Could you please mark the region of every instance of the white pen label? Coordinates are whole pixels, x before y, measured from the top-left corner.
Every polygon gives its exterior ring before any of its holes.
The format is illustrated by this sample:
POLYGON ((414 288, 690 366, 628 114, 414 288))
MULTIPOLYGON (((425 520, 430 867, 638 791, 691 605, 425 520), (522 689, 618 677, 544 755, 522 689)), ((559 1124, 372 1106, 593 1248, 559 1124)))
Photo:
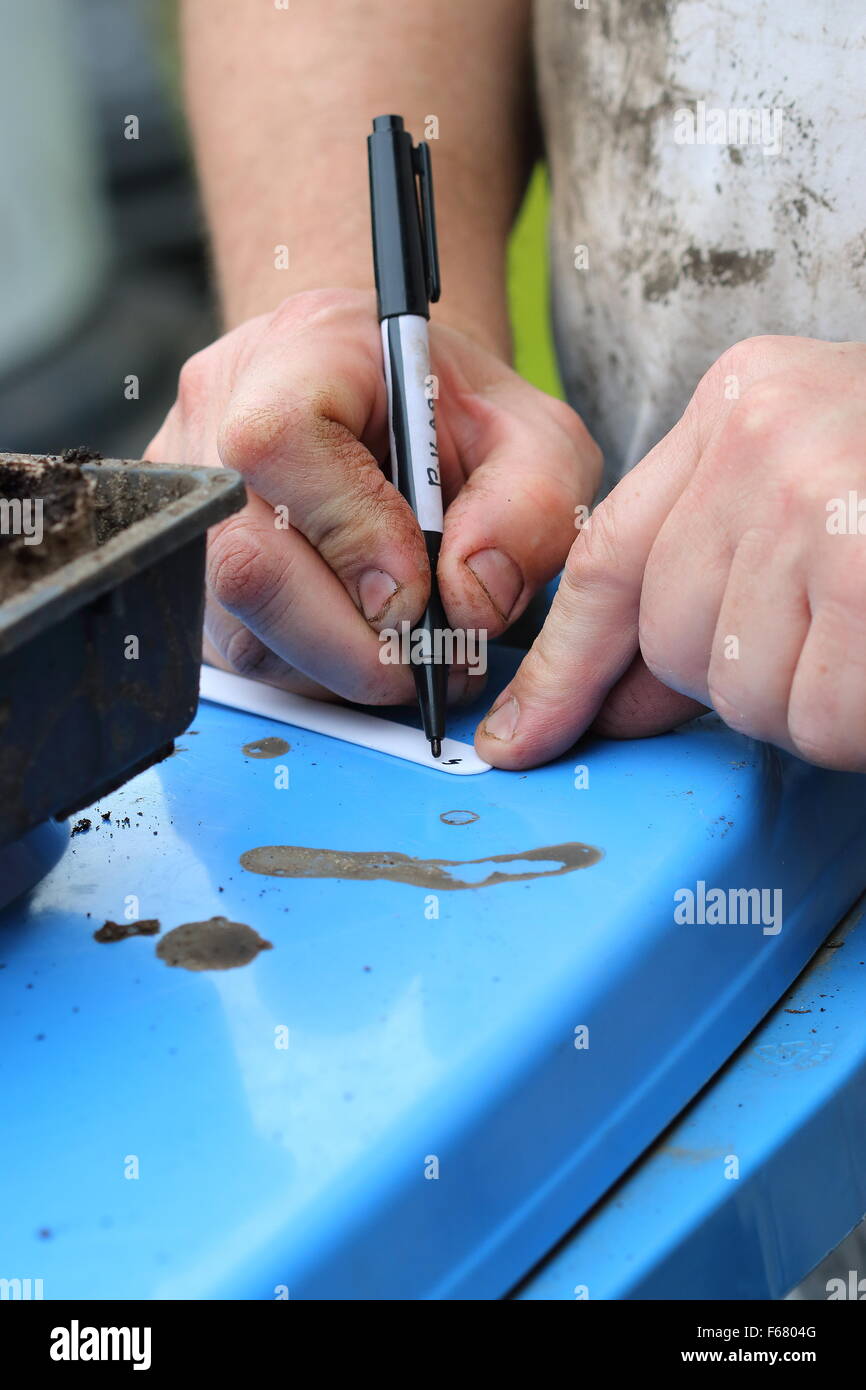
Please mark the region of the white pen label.
POLYGON ((435 424, 435 401, 430 363, 427 319, 420 316, 406 315, 383 320, 381 326, 386 381, 388 390, 392 481, 410 502, 422 530, 442 532, 443 518, 439 462, 435 424), (395 376, 399 376, 402 387, 395 392, 395 376))

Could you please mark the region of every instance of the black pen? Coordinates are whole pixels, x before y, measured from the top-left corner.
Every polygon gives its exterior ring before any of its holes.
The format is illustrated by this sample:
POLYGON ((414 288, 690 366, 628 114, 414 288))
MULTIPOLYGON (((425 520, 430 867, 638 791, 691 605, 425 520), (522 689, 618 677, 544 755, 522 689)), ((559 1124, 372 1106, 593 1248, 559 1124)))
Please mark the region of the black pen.
POLYGON ((427 609, 412 634, 411 651, 424 653, 422 661, 413 659, 413 671, 424 731, 434 757, 439 757, 444 736, 448 667, 438 649, 445 621, 436 574, 444 524, 428 339, 429 304, 439 299, 440 285, 429 146, 422 141, 415 147, 400 115, 375 117, 368 145, 374 266, 389 408, 391 480, 411 507, 424 535, 431 573, 431 591, 427 609))

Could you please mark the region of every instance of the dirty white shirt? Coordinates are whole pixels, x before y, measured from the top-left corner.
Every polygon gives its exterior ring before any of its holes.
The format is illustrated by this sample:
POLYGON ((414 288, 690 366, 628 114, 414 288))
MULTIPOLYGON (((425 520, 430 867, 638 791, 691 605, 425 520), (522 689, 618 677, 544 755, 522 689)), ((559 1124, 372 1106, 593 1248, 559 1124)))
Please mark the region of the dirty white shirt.
POLYGON ((565 389, 605 452, 608 487, 678 420, 700 377, 727 346, 758 333, 792 334, 839 340, 866 341, 866 0, 578 0, 535 0, 536 63, 552 190, 552 264, 554 327, 565 389))

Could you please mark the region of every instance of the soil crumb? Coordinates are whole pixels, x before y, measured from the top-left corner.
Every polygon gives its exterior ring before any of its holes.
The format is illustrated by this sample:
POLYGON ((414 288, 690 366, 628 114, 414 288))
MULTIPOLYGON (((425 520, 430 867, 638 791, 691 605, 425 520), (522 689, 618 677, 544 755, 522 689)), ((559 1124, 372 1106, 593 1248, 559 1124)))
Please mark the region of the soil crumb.
POLYGON ((93 933, 94 938, 97 942, 104 943, 116 942, 134 936, 148 936, 157 935, 160 931, 160 921, 156 919, 142 919, 142 920, 119 923, 107 919, 103 926, 93 933))
POLYGON ((183 924, 166 933, 156 947, 156 955, 170 966, 179 966, 192 971, 221 970, 242 966, 253 960, 261 950, 272 949, 272 943, 265 940, 248 925, 231 921, 221 916, 215 916, 208 920, 183 924))
POLYGON ((99 451, 95 451, 84 445, 81 445, 76 447, 68 448, 62 451, 61 457, 64 462, 71 462, 82 463, 92 461, 101 461, 103 456, 99 451))
POLYGON ((241 751, 247 757, 261 759, 268 759, 284 755, 291 750, 291 744, 279 737, 265 737, 244 745, 241 751))
POLYGON ((387 851, 343 851, 291 846, 264 846, 245 851, 240 858, 241 866, 254 873, 285 878, 334 878, 361 881, 384 880, 437 890, 475 889, 505 883, 556 876, 593 865, 602 858, 601 850, 577 841, 469 860, 422 859, 387 851), (489 864, 492 870, 485 877, 463 878, 448 871, 489 864), (559 866, 533 871, 524 867, 527 861, 559 866), (515 871, 502 870, 493 866, 515 864, 515 871))
POLYGON ((71 835, 73 836, 88 832, 92 827, 92 823, 90 819, 85 816, 75 823, 71 830, 71 835))

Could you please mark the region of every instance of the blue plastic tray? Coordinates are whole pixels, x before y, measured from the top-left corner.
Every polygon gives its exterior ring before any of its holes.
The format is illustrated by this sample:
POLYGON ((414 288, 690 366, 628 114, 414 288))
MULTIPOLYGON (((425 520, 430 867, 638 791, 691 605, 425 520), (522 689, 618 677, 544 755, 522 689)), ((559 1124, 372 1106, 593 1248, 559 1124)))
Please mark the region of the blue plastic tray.
MULTIPOLYGON (((866 779, 818 771, 735 736, 713 719, 655 741, 595 744, 527 776, 496 772, 459 780, 226 709, 203 705, 178 754, 108 798, 35 892, 0 914, 0 1047, 4 1127, 1 1274, 43 1278, 45 1297, 488 1298, 505 1294, 649 1145, 772 1006, 864 885, 866 779), (262 877, 239 865, 250 848, 279 844, 473 862, 573 842, 596 847, 601 857, 582 869, 437 893, 408 882, 262 877), (120 922, 133 896, 141 918, 159 917, 163 931, 218 915, 246 924, 273 944, 245 967, 197 973, 162 962, 152 936, 99 945, 92 934, 107 918, 120 922), (675 921, 676 894, 703 881, 710 887, 781 890, 785 925, 773 936, 757 925, 687 925, 675 921), (286 736, 292 751, 275 759, 245 757, 243 746, 266 735, 286 736), (575 765, 589 767, 589 787, 576 789, 575 765)), ((518 860, 452 870, 475 884, 492 873, 538 873, 545 862, 518 860)), ((466 713, 452 731, 469 738, 476 716, 466 713)), ((503 652, 496 686, 516 660, 503 652)))

